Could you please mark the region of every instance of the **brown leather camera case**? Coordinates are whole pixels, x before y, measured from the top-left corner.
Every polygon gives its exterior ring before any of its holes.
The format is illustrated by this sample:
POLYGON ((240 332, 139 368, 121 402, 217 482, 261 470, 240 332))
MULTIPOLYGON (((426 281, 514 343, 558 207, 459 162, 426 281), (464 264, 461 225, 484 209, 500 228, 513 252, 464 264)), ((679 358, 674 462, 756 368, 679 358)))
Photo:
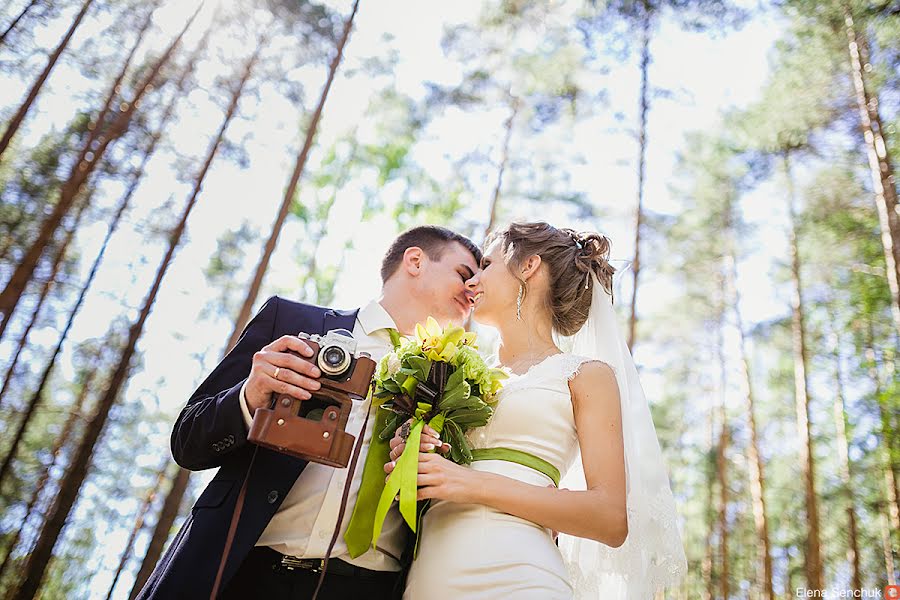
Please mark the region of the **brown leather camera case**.
MULTIPOLYGON (((287 394, 277 394, 271 408, 260 408, 255 411, 248 437, 249 441, 264 447, 305 460, 335 467, 347 467, 355 441, 355 437, 345 432, 353 399, 359 400, 364 398, 370 386, 376 365, 373 360, 365 356, 358 356, 350 380, 338 381, 323 376, 319 380, 323 387, 313 393, 313 398, 328 402, 321 420, 312 420, 299 416, 302 401, 287 394)), ((319 352, 319 345, 312 340, 304 340, 315 351, 312 358, 300 357, 314 364, 319 352)))

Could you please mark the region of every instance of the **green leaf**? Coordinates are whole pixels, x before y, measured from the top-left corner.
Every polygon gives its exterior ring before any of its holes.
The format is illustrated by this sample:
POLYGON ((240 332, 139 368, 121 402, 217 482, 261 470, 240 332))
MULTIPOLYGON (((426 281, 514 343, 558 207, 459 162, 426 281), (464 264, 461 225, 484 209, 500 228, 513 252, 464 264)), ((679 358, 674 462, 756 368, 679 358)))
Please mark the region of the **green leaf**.
POLYGON ((417 370, 414 374, 419 381, 426 381, 432 365, 432 361, 422 356, 417 356, 413 355, 408 357, 406 361, 410 366, 411 368, 417 370))
POLYGON ((439 406, 441 411, 450 411, 471 405, 470 396, 471 389, 467 381, 463 381, 449 392, 445 391, 439 406))
POLYGON ((401 338, 399 333, 396 329, 392 328, 388 328, 390 338, 392 345, 395 350, 401 345, 401 338))
POLYGON ((493 412, 489 405, 483 404, 476 408, 465 408, 453 411, 447 415, 447 420, 453 422, 462 428, 466 429, 486 425, 493 412))
POLYGON ((382 441, 391 439, 402 421, 402 415, 393 412, 392 415, 388 417, 384 429, 379 433, 379 437, 382 441))
POLYGON ((464 369, 458 368, 453 371, 453 372, 449 377, 445 386, 445 394, 449 390, 453 390, 462 383, 464 383, 464 376, 465 372, 464 369))

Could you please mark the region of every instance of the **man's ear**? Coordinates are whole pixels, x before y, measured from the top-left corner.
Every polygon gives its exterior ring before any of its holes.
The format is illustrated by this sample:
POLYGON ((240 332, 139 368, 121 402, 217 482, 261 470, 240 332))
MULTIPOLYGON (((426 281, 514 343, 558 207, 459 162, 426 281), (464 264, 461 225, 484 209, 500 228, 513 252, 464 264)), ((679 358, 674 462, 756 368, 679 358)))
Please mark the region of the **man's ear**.
POLYGON ((528 279, 538 271, 542 261, 540 255, 532 255, 521 263, 521 278, 527 281, 528 279))
POLYGON ((424 263, 427 258, 423 250, 418 247, 409 247, 404 252, 402 260, 403 267, 408 274, 413 277, 417 277, 421 272, 424 263))

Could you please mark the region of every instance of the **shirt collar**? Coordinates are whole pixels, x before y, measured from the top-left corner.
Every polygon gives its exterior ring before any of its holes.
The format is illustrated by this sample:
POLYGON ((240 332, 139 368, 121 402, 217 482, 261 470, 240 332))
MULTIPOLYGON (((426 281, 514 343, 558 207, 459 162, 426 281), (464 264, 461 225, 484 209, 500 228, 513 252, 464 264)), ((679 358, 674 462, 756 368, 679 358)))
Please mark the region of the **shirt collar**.
POLYGON ((357 315, 357 319, 366 335, 371 335, 373 332, 384 329, 392 328, 396 329, 396 325, 391 317, 381 304, 374 299, 360 309, 357 315))

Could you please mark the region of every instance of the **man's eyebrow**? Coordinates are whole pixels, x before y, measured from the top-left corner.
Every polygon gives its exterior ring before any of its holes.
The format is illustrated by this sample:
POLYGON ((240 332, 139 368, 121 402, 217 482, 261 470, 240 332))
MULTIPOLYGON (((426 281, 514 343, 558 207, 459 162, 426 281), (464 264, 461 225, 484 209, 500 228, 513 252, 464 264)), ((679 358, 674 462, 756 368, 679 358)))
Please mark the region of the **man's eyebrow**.
POLYGON ((474 272, 472 270, 469 266, 463 263, 462 262, 459 266, 465 269, 467 276, 468 280, 474 276, 474 272))

